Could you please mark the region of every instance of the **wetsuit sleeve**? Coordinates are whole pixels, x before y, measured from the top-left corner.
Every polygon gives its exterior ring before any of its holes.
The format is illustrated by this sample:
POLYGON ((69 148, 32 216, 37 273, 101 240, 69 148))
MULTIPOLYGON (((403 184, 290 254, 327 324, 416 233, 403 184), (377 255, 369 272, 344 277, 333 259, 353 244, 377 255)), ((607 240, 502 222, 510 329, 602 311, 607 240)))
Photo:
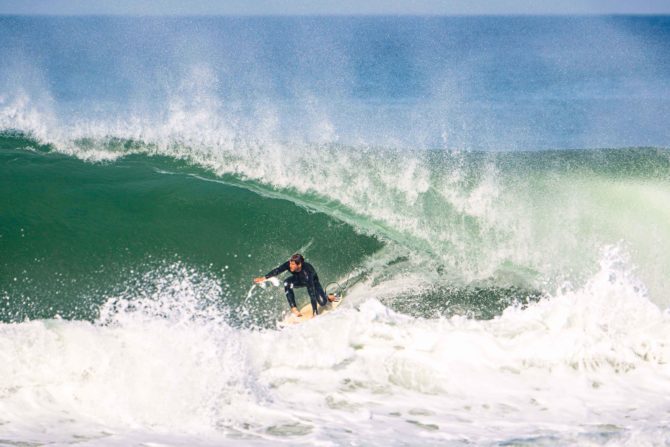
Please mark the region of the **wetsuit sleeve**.
POLYGON ((288 270, 289 268, 289 261, 287 261, 276 268, 272 270, 265 275, 266 279, 277 275, 288 270))

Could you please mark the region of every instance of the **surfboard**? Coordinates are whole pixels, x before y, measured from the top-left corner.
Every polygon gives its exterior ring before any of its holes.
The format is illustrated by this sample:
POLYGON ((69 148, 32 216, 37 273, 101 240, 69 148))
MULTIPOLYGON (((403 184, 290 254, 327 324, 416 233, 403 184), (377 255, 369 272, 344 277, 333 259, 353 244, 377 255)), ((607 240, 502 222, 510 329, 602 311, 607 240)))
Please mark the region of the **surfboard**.
MULTIPOLYGON (((311 303, 308 303, 301 308, 300 309, 300 313, 303 315, 299 317, 289 312, 285 317, 279 324, 281 326, 291 325, 294 324, 298 324, 312 319, 313 315, 311 303)), ((319 306, 319 314, 317 318, 333 311, 339 306, 342 301, 342 297, 337 296, 335 301, 331 302, 324 306, 319 306)))

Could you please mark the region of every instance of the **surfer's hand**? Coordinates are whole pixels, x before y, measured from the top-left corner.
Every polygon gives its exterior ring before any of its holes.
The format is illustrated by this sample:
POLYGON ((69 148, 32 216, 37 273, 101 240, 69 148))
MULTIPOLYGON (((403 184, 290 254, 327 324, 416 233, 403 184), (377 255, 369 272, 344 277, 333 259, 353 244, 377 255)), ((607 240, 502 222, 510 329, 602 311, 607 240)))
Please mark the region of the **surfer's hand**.
POLYGON ((266 280, 266 278, 264 277, 258 277, 254 279, 254 282, 257 284, 262 282, 266 280))
POLYGON ((330 294, 329 296, 328 294, 328 298, 327 296, 329 302, 334 302, 336 300, 336 296, 334 294, 330 294))

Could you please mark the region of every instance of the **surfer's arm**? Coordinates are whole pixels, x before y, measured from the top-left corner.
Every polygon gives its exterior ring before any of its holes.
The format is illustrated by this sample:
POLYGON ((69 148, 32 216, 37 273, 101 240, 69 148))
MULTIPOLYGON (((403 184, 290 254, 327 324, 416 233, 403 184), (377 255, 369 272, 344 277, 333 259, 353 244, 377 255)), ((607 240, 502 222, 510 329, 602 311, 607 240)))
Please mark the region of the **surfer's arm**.
POLYGON ((289 270, 289 261, 286 261, 286 262, 277 267, 266 274, 265 277, 268 278, 275 276, 288 270, 289 270))
POLYGON ((267 273, 265 276, 254 279, 256 283, 264 281, 269 278, 273 277, 288 270, 289 268, 289 262, 287 261, 276 268, 267 273))

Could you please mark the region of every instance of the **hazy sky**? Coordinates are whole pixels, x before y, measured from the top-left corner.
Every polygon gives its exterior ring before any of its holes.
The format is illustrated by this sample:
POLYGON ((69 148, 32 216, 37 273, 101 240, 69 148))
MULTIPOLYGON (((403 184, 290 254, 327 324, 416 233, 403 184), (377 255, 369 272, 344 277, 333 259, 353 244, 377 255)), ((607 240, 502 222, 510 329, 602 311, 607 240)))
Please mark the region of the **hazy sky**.
POLYGON ((0 0, 0 14, 100 14, 181 15, 226 14, 235 15, 292 14, 443 14, 447 15, 462 14, 670 14, 670 0, 499 0, 325 0, 155 0, 0 0))

